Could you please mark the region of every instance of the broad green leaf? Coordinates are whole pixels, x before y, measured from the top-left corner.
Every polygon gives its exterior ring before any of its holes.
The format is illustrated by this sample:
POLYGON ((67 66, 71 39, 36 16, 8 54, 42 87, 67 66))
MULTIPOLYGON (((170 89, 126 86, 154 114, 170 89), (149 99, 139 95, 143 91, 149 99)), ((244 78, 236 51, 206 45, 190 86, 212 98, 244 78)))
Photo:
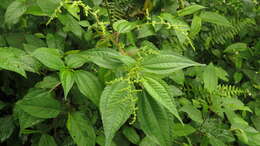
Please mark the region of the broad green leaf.
POLYGON ((15 113, 18 118, 20 127, 20 131, 23 131, 25 129, 35 125, 45 120, 46 119, 35 117, 29 114, 24 111, 23 110, 20 106, 19 102, 18 102, 15 107, 14 110, 15 113))
POLYGON ((130 85, 125 81, 119 81, 112 84, 113 85, 108 85, 104 90, 101 96, 100 105, 100 110, 104 129, 106 138, 106 146, 110 146, 112 142, 112 140, 115 134, 119 129, 127 120, 131 114, 132 112, 132 108, 134 103, 132 103, 131 98, 135 98, 135 96, 131 95, 132 94, 127 91, 127 89, 130 85))
POLYGON ((61 59, 61 52, 60 54, 59 50, 51 48, 39 48, 33 52, 32 55, 37 59, 43 64, 49 68, 56 70, 59 70, 64 68, 65 66, 62 60, 61 59))
POLYGON ((49 16, 47 14, 43 12, 41 8, 35 3, 36 4, 31 4, 27 9, 25 13, 26 14, 28 14, 36 16, 49 16))
POLYGON ((68 116, 67 124, 67 128, 71 136, 75 143, 79 146, 95 146, 96 136, 93 126, 91 124, 84 114, 79 112, 72 112, 74 113, 69 113, 68 116))
POLYGON ((202 66, 202 64, 197 63, 182 56, 179 56, 171 54, 160 54, 156 55, 150 55, 144 58, 143 62, 142 63, 143 72, 153 73, 158 74, 169 74, 175 71, 185 68, 193 66, 202 66))
POLYGON ((169 78, 176 82, 177 83, 181 85, 183 85, 185 80, 185 76, 183 70, 178 70, 176 71, 175 71, 169 75, 169 78))
POLYGON ((67 99, 67 96, 74 83, 74 75, 73 70, 61 70, 59 76, 60 74, 60 78, 61 82, 64 92, 65 99, 67 99))
POLYGON ((152 25, 150 24, 144 24, 138 29, 139 31, 138 36, 139 40, 141 38, 143 38, 154 35, 156 34, 154 29, 152 25))
POLYGON ((123 132, 124 136, 132 143, 134 144, 138 144, 140 140, 140 137, 134 128, 130 127, 125 127, 122 132, 123 132))
POLYGON ((24 68, 24 64, 21 59, 22 56, 25 55, 25 52, 19 49, 8 47, 10 48, 5 47, 7 48, 0 48, 0 70, 1 68, 3 69, 16 72, 25 77, 26 77, 25 69, 24 68))
POLYGON ((147 145, 152 146, 159 146, 149 137, 147 136, 143 138, 140 143, 139 146, 149 146, 147 145))
POLYGON ((179 110, 185 112, 188 114, 189 118, 190 118, 194 121, 199 122, 197 123, 202 123, 203 121, 201 111, 194 107, 193 105, 188 104, 186 105, 185 105, 179 110))
POLYGON ((53 137, 47 134, 42 134, 42 135, 39 141, 39 146, 57 146, 57 145, 53 137))
POLYGON ((171 113, 180 121, 182 121, 180 117, 176 108, 176 106, 173 99, 170 95, 169 90, 169 86, 162 80, 158 78, 145 76, 142 82, 144 87, 147 91, 155 100, 157 102, 165 108, 171 113))
POLYGON ((56 48, 60 50, 64 50, 65 42, 65 38, 57 34, 48 33, 46 37, 46 42, 48 46, 48 48, 56 48))
POLYGON ((170 145, 171 141, 171 134, 170 119, 170 115, 168 115, 166 110, 151 97, 145 94, 141 96, 140 95, 138 102, 138 120, 140 124, 141 128, 147 136, 153 140, 155 142, 162 146, 166 146, 170 145))
POLYGON ((55 9, 58 8, 60 1, 61 0, 37 0, 37 3, 39 7, 40 7, 42 11, 50 16, 54 13, 55 9))
POLYGON ((68 67, 76 69, 74 68, 78 68, 82 66, 87 62, 88 62, 88 58, 81 55, 81 53, 76 53, 78 54, 70 54, 65 57, 65 62, 68 67))
POLYGON ((231 27, 232 26, 230 22, 223 16, 217 13, 213 12, 202 12, 200 16, 201 17, 203 21, 213 23, 219 25, 227 26, 231 27))
POLYGON ((201 29, 202 24, 202 20, 200 16, 194 15, 191 26, 190 32, 190 36, 193 37, 199 33, 201 29))
POLYGON ((186 7, 183 9, 177 11, 178 15, 181 16, 189 15, 195 13, 195 12, 205 8, 205 7, 200 5, 194 4, 195 5, 191 5, 187 7, 186 7))
POLYGON ((173 125, 173 135, 175 136, 179 136, 179 137, 183 136, 187 136, 195 132, 196 130, 191 126, 187 124, 184 125, 176 123, 173 125))
POLYGON ((113 24, 113 29, 118 32, 121 33, 126 33, 132 31, 136 26, 136 24, 132 22, 128 22, 127 20, 120 20, 116 22, 113 24))
POLYGON ((35 87, 37 88, 48 89, 52 89, 59 85, 60 83, 59 79, 57 79, 59 78, 53 75, 49 75, 51 76, 47 76, 43 78, 43 80, 37 83, 36 83, 35 87))
POLYGON ((17 102, 17 103, 21 109, 32 116, 40 118, 53 118, 57 116, 60 112, 60 103, 55 98, 54 100, 53 94, 48 91, 41 89, 31 89, 24 97, 23 99, 17 102))
POLYGON ((121 65, 122 63, 118 58, 120 58, 121 55, 115 50, 108 48, 94 48, 96 49, 91 49, 83 52, 81 53, 82 57, 89 58, 89 62, 90 61, 96 64, 101 67, 109 69, 112 69, 117 67, 121 65))
POLYGON ((245 43, 241 43, 237 42, 239 43, 235 43, 227 47, 224 51, 224 53, 234 53, 248 50, 247 44, 245 43))
POLYGON ((6 117, 1 117, 0 120, 0 142, 2 142, 9 138, 12 134, 15 128, 15 125, 14 125, 12 116, 4 116, 6 117))
POLYGON ((60 21, 65 27, 63 28, 65 32, 71 32, 77 36, 79 38, 81 38, 83 34, 84 30, 80 25, 78 21, 73 18, 75 17, 72 17, 72 16, 68 14, 64 15, 60 14, 59 16, 58 14, 58 18, 60 21))
POLYGON ((74 72, 75 81, 81 93, 84 95, 96 105, 99 106, 100 96, 103 88, 98 78, 93 74, 89 72, 81 70, 79 70, 74 72))
POLYGON ((17 23, 18 22, 20 17, 26 12, 27 6, 25 2, 24 1, 16 0, 12 2, 8 7, 5 13, 5 23, 9 24, 7 25, 12 25, 17 23))
POLYGON ((218 79, 214 65, 212 63, 210 64, 209 65, 205 67, 203 74, 204 87, 209 91, 211 92, 215 90, 217 87, 218 83, 218 79))

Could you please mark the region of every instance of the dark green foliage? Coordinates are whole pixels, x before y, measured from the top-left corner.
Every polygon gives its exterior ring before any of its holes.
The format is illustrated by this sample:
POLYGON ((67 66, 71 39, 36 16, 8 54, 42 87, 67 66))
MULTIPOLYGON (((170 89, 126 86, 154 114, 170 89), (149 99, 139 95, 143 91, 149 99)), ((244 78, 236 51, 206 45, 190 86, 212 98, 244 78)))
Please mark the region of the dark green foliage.
POLYGON ((260 12, 259 1, 253 0, 114 0, 1 0, 0 5, 0 146, 19 146, 130 146, 134 145, 143 146, 260 146, 260 140, 260 12))

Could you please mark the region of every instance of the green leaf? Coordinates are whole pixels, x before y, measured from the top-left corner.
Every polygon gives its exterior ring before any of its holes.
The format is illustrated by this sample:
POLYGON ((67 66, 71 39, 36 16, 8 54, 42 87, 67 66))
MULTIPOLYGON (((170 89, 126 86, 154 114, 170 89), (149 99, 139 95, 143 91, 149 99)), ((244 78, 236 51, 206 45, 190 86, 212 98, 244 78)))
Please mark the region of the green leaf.
POLYGON ((42 134, 42 136, 41 137, 38 145, 41 146, 57 146, 57 145, 53 137, 47 134, 42 134))
POLYGON ((60 73, 60 78, 62 86, 64 90, 65 101, 67 98, 67 96, 74 83, 74 75, 73 71, 69 70, 61 70, 60 73))
POLYGON ((245 43, 241 43, 237 42, 239 43, 235 43, 227 47, 224 51, 224 53, 234 53, 248 50, 247 44, 245 43))
POLYGON ((123 132, 124 136, 132 143, 134 144, 138 144, 140 140, 140 137, 134 128, 130 127, 125 127, 122 132, 123 132))
POLYGON ((57 117, 60 112, 60 102, 53 98, 53 95, 49 92, 42 89, 31 89, 24 97, 23 99, 17 102, 17 103, 22 110, 31 115, 35 117, 42 118, 53 118, 57 117))
POLYGON ((116 22, 113 24, 113 26, 114 30, 120 33, 126 33, 132 31, 136 26, 136 24, 132 22, 128 22, 127 20, 120 20, 116 22))
POLYGON ((184 125, 176 123, 173 125, 173 135, 176 136, 180 137, 183 136, 187 136, 195 132, 196 130, 191 126, 187 124, 184 125))
POLYGON ((15 125, 14 125, 12 116, 4 116, 6 117, 1 117, 0 120, 0 142, 2 142, 9 138, 12 134, 15 128, 15 125))
POLYGON ((154 35, 156 34, 154 29, 152 25, 150 24, 145 24, 141 26, 139 30, 138 36, 139 40, 141 38, 143 38, 154 35))
POLYGON ((139 145, 140 146, 159 146, 149 137, 147 136, 143 138, 139 145))
POLYGON ((83 29, 80 25, 78 21, 73 18, 75 17, 72 17, 72 16, 68 14, 64 15, 60 14, 59 16, 58 14, 58 18, 63 25, 65 25, 64 30, 66 32, 71 32, 75 34, 75 36, 78 36, 76 37, 81 38, 83 34, 84 30, 83 29))
POLYGON ((119 81, 121 82, 116 82, 111 85, 107 86, 104 90, 101 96, 100 105, 100 110, 104 129, 106 138, 106 146, 110 146, 112 142, 112 140, 115 134, 120 127, 126 122, 130 115, 131 115, 132 111, 133 104, 130 98, 135 98, 126 90, 130 85, 125 81, 119 81))
POLYGON ((200 10, 205 8, 205 7, 200 5, 194 4, 195 5, 191 5, 187 7, 186 7, 183 9, 177 11, 178 15, 180 16, 184 16, 192 14, 200 10))
POLYGON ((185 68, 193 66, 202 66, 202 64, 197 63, 182 56, 179 56, 171 54, 160 54, 156 55, 150 55, 144 58, 143 63, 142 61, 143 72, 153 73, 158 74, 169 74, 175 71, 185 68))
POLYGON ((209 65, 205 67, 203 74, 204 88, 205 88, 209 91, 211 92, 215 90, 217 87, 218 83, 218 79, 214 65, 212 63, 210 64, 209 65))
POLYGON ((98 78, 93 74, 89 72, 81 70, 77 70, 79 71, 75 71, 74 75, 75 79, 75 81, 81 93, 84 95, 96 105, 99 106, 100 97, 102 92, 103 87, 102 86, 98 78))
POLYGON ((60 1, 61 0, 37 0, 37 3, 39 7, 40 7, 42 11, 50 16, 54 13, 55 9, 58 8, 60 1))
POLYGON ((199 33, 201 29, 202 25, 202 20, 200 16, 194 15, 191 26, 190 35, 192 37, 193 37, 199 33))
POLYGON ((80 54, 82 53, 79 53, 75 54, 70 54, 65 57, 65 61, 66 65, 70 68, 78 68, 82 66, 87 62, 88 62, 88 58, 85 57, 80 54))
POLYGON ((194 121, 199 122, 197 123, 202 123, 203 121, 201 111, 194 107, 193 105, 187 104, 188 105, 184 105, 180 110, 181 111, 186 112, 190 118, 194 121))
POLYGON ((170 112, 181 122, 183 121, 181 119, 176 108, 176 106, 172 97, 170 96, 169 91, 169 86, 162 80, 158 78, 145 76, 142 82, 144 86, 144 87, 147 91, 155 100, 157 102, 164 107, 170 112))
POLYGON ((60 83, 61 82, 57 79, 59 78, 53 75, 48 76, 44 77, 42 81, 38 82, 35 86, 37 88, 48 89, 52 89, 59 85, 60 83))
POLYGON ((24 111, 23 110, 20 106, 19 102, 18 102, 15 107, 14 110, 15 113, 18 118, 20 127, 20 131, 22 131, 27 128, 31 127, 45 120, 46 119, 35 117, 29 114, 24 111))
POLYGON ((24 68, 24 64, 21 59, 22 55, 26 54, 25 53, 25 52, 19 49, 8 47, 10 48, 0 48, 0 68, 7 70, 16 72, 25 77, 26 77, 25 69, 24 68))
POLYGON ((93 126, 91 124, 84 114, 79 112, 72 112, 74 113, 69 113, 68 116, 67 124, 67 128, 71 136, 75 143, 79 146, 95 146, 95 142, 96 136, 93 126))
POLYGON ((121 55, 115 50, 108 48, 94 48, 96 49, 91 49, 83 52, 81 53, 82 57, 88 58, 89 60, 90 61, 96 64, 101 67, 109 69, 113 69, 123 64, 122 63, 118 58, 120 58, 121 55))
POLYGON ((171 141, 171 136, 170 117, 165 109, 153 99, 145 94, 143 94, 143 95, 139 97, 138 104, 138 120, 140 124, 141 128, 148 137, 149 137, 155 142, 162 146, 166 146, 170 145, 171 141))
POLYGON ((227 26, 231 27, 232 26, 230 22, 223 16, 217 13, 213 12, 202 12, 200 16, 201 17, 203 21, 213 23, 219 25, 227 26))
POLYGON ((98 6, 99 5, 104 1, 102 0, 91 0, 94 4, 94 5, 98 6))
POLYGON ((16 0, 12 2, 8 7, 5 13, 5 23, 9 24, 7 25, 12 25, 17 23, 18 22, 20 17, 26 12, 27 8, 27 6, 25 2, 24 1, 16 0))
POLYGON ((61 59, 61 52, 60 54, 59 50, 51 48, 39 48, 33 52, 32 55, 37 59, 43 64, 48 67, 55 70, 59 70, 64 68, 65 66, 62 60, 61 59))

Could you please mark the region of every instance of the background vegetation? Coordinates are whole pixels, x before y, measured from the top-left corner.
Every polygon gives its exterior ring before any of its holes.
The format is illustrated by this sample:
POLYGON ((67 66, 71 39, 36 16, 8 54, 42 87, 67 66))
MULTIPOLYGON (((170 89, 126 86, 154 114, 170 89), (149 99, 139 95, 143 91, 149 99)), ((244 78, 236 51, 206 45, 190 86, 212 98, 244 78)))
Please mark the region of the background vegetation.
POLYGON ((96 145, 105 146, 128 146, 132 145, 147 146, 205 146, 209 145, 216 146, 260 146, 260 10, 258 0, 84 0, 80 1, 72 0, 1 0, 0 7, 0 146, 6 146, 37 146, 92 146, 96 145))

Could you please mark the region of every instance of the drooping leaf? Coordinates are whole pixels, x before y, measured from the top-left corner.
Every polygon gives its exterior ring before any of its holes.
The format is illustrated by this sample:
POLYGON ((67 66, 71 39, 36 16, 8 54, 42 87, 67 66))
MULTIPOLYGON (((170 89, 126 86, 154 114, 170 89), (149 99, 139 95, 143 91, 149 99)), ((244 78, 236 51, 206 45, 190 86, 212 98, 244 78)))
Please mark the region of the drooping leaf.
POLYGON ((182 56, 179 56, 171 54, 160 54, 156 55, 150 55, 144 58, 143 62, 142 63, 143 71, 145 72, 159 74, 169 74, 175 71, 185 68, 193 66, 201 66, 202 64, 197 63, 182 56))
POLYGON ((100 108, 102 120, 104 128, 106 139, 106 146, 110 146, 112 142, 112 140, 115 134, 118 130, 126 121, 129 117, 132 112, 132 104, 135 104, 128 98, 133 98, 135 97, 131 97, 130 93, 126 90, 128 88, 129 84, 125 81, 118 81, 120 82, 116 82, 111 85, 107 86, 104 90, 101 96, 100 104, 100 108))
POLYGON ((39 146, 57 146, 57 145, 53 137, 47 134, 42 134, 42 135, 39 141, 39 146))
POLYGON ((81 93, 84 95, 95 104, 98 106, 99 106, 100 97, 102 92, 102 88, 103 88, 99 80, 96 76, 89 72, 81 70, 77 70, 79 71, 75 71, 74 75, 75 79, 75 81, 81 93))
POLYGON ((195 13, 195 12, 205 8, 205 7, 200 5, 194 4, 196 5, 191 5, 187 7, 186 7, 183 9, 177 11, 178 15, 181 16, 189 15, 195 13))
POLYGON ((9 24, 7 25, 12 25, 17 23, 18 22, 20 17, 26 12, 27 7, 26 2, 18 0, 16 0, 12 2, 8 7, 5 13, 5 23, 9 24))
POLYGON ((96 136, 94 129, 89 121, 83 113, 77 112, 72 112, 74 113, 69 113, 67 123, 67 128, 71 136, 75 143, 79 146, 95 146, 96 136))
POLYGON ((172 97, 170 96, 169 92, 169 88, 167 84, 162 80, 158 78, 145 76, 142 83, 143 83, 144 87, 147 91, 155 100, 157 102, 165 108, 171 113, 180 121, 182 121, 179 115, 172 97))
POLYGON ((73 71, 69 70, 61 70, 60 73, 60 78, 62 86, 64 90, 64 94, 65 98, 66 99, 69 92, 73 85, 75 80, 74 79, 74 75, 73 71))
POLYGON ((55 70, 59 70, 64 68, 65 66, 62 60, 61 59, 61 52, 60 54, 59 50, 51 48, 39 48, 33 52, 32 55, 37 59, 43 64, 48 67, 55 70))
POLYGON ((171 141, 171 137, 170 116, 168 115, 166 110, 151 97, 145 94, 144 94, 139 97, 138 104, 138 120, 140 124, 141 128, 147 136, 153 140, 156 143, 162 146, 166 146, 170 145, 171 141))
POLYGON ((20 105, 18 106, 25 112, 31 115, 32 116, 40 118, 53 118, 57 116, 60 112, 60 103, 55 98, 54 100, 53 94, 48 91, 41 89, 31 89, 24 97, 24 98, 16 103, 20 105))
POLYGON ((223 16, 217 13, 213 12, 202 12, 200 16, 202 19, 204 21, 216 24, 218 25, 229 26, 229 27, 232 26, 230 22, 223 16))

